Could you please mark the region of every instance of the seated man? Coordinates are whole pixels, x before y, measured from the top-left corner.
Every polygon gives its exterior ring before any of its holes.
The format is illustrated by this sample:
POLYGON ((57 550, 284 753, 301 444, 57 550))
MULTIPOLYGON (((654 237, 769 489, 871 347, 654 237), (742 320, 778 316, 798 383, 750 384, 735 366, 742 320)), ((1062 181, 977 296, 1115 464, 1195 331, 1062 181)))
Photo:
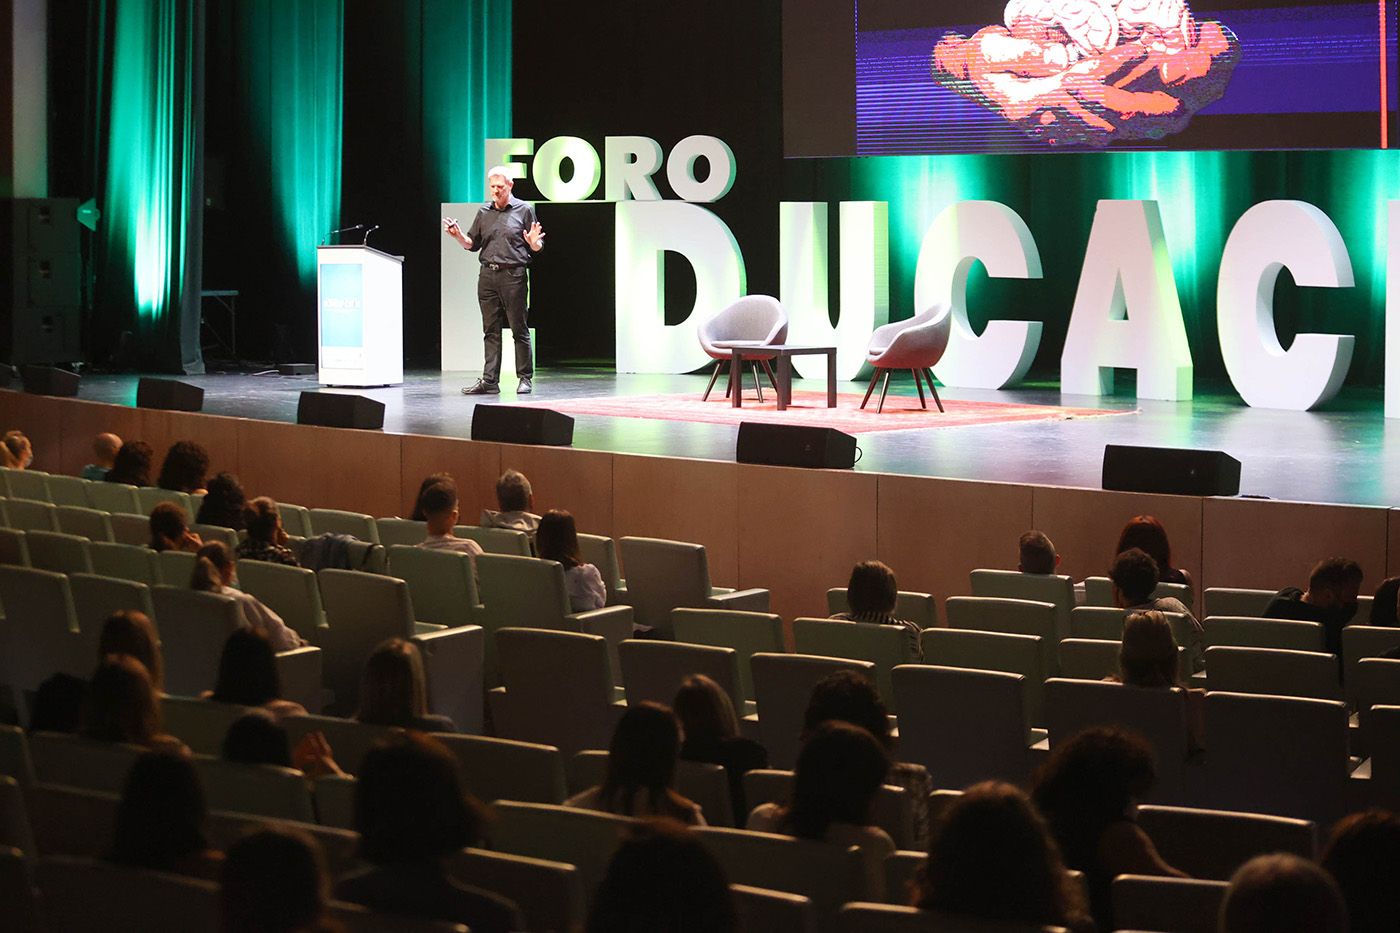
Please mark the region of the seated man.
POLYGON ((456 484, 444 481, 432 485, 419 497, 427 526, 427 536, 418 546, 424 548, 458 551, 474 557, 483 553, 481 546, 475 541, 455 536, 453 530, 459 516, 456 484))
POLYGON ((1350 623, 1356 612, 1363 573, 1357 562, 1344 558, 1329 558, 1320 562, 1312 568, 1307 591, 1302 591, 1295 587, 1287 587, 1279 591, 1264 610, 1264 617, 1319 622, 1325 626, 1325 650, 1340 656, 1342 628, 1350 623))
POLYGON ((1118 555, 1110 569, 1115 605, 1130 612, 1154 610, 1184 615, 1188 624, 1188 635, 1184 645, 1191 663, 1190 669, 1194 672, 1204 668, 1203 627, 1184 603, 1174 597, 1153 598, 1153 593, 1159 582, 1157 563, 1147 554, 1139 548, 1131 548, 1118 555))
POLYGON ((499 478, 496 487, 499 511, 484 509, 481 514, 480 526, 521 531, 530 535, 532 550, 541 517, 529 510, 533 509, 533 494, 529 480, 521 473, 513 469, 508 469, 499 478))
POLYGON ((117 452, 122 446, 122 439, 113 433, 102 433, 95 436, 93 443, 93 462, 85 465, 80 474, 81 478, 92 481, 98 481, 105 480, 107 474, 113 466, 117 452))
POLYGON ((1060 557, 1052 541, 1043 533, 1037 530, 1031 530, 1024 533, 1019 540, 1019 561, 1018 570, 1023 573, 1048 575, 1056 572, 1060 562, 1060 557))
POLYGON ((847 594, 848 611, 831 615, 831 619, 864 623, 903 626, 908 636, 911 658, 921 659, 920 630, 917 623, 894 617, 898 591, 896 578, 892 570, 883 562, 872 560, 855 564, 848 583, 847 594))

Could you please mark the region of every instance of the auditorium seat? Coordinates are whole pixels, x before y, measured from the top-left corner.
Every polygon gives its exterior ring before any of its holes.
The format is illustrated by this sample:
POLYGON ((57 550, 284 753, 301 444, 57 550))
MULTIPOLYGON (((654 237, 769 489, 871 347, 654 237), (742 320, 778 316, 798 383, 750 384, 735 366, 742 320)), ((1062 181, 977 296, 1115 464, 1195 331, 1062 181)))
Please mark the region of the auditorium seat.
POLYGON ((429 709, 432 713, 449 717, 458 731, 469 733, 481 733, 484 727, 484 690, 485 632, 480 625, 467 625, 416 634, 409 640, 418 647, 424 668, 429 709))
POLYGON ((4 527, 0 529, 0 564, 25 567, 29 567, 29 559, 25 533, 21 530, 4 527))
POLYGON ((26 790, 26 804, 38 854, 89 857, 102 857, 110 850, 113 830, 120 799, 120 790, 93 791, 54 783, 35 783, 26 790))
POLYGON ((242 560, 237 562, 237 576, 241 589, 261 601, 304 639, 313 644, 320 644, 326 622, 317 575, 309 569, 281 564, 268 561, 242 560))
POLYGON ((553 804, 561 804, 567 795, 564 757, 556 746, 486 736, 434 734, 459 761, 467 788, 480 799, 488 803, 501 799, 553 804))
POLYGON ((30 786, 34 780, 33 766, 29 751, 27 736, 22 728, 12 725, 0 725, 0 774, 15 778, 23 788, 30 786))
POLYGON ((368 514, 336 509, 313 508, 309 510, 310 536, 326 534, 337 534, 346 535, 375 545, 380 543, 374 518, 368 514))
POLYGON ((36 782, 64 786, 107 793, 120 794, 127 774, 132 764, 146 749, 140 746, 86 739, 75 735, 45 732, 31 732, 28 737, 36 782))
POLYGON ((1269 590, 1222 587, 1209 587, 1204 592, 1203 605, 1204 617, 1221 616, 1260 618, 1277 591, 1269 590))
POLYGON ((308 538, 313 536, 313 532, 310 517, 310 510, 303 506, 289 503, 277 502, 278 510, 282 525, 288 535, 300 538, 308 538))
POLYGON ((1064 933, 1064 928, 1009 921, 984 920, 899 905, 855 901, 847 904, 840 911, 841 930, 845 933, 1055 933, 1064 933))
POLYGON ((1022 676, 1021 688, 1025 697, 1025 714, 1030 725, 1043 725, 1043 685, 1045 676, 1042 640, 1039 636, 942 628, 925 630, 921 635, 924 663, 948 667, 1005 672, 1022 676))
MULTIPOLYGON (((937 604, 933 594, 899 590, 896 596, 896 604, 893 614, 896 618, 913 622, 921 629, 930 629, 937 626, 937 604)), ((848 612, 847 587, 828 588, 826 594, 828 615, 848 612)))
POLYGON ((105 620, 115 612, 126 610, 142 612, 151 620, 156 619, 150 586, 130 580, 87 573, 74 573, 69 575, 69 585, 73 599, 80 637, 88 657, 95 665, 98 642, 105 620))
MULTIPOLYGON (((733 648, 736 652, 739 665, 740 691, 746 699, 752 700, 754 695, 751 659, 757 653, 781 653, 785 651, 782 622, 777 614, 718 609, 678 608, 672 611, 672 627, 677 642, 733 648)), ((736 705, 736 712, 741 712, 741 707, 736 705)))
POLYGON ((316 822, 321 825, 348 830, 354 830, 354 800, 358 781, 351 775, 328 774, 316 777, 312 796, 316 813, 316 822))
MULTIPOLYGON (((1378 658, 1367 658, 1359 661, 1353 674, 1354 684, 1349 681, 1348 685, 1355 688, 1356 707, 1363 743, 1367 736, 1372 709, 1376 706, 1391 706, 1400 705, 1400 659, 1378 658)), ((1369 743, 1365 743, 1365 748, 1370 748, 1369 743)))
POLYGON ((1365 658, 1381 657, 1400 648, 1400 628, 1353 624, 1343 628, 1341 641, 1347 699, 1353 705, 1358 705, 1354 687, 1356 683, 1355 672, 1360 661, 1365 658))
POLYGON ((174 695, 195 696, 214 687, 221 653, 228 636, 243 626, 244 620, 236 598, 218 593, 199 591, 180 586, 160 585, 151 590, 165 663, 165 690, 174 695))
POLYGON ((149 544, 150 538, 149 517, 142 514, 111 512, 109 517, 112 527, 114 542, 135 546, 143 547, 149 544))
POLYGON ((196 553, 178 550, 167 550, 157 553, 157 562, 160 572, 162 583, 179 588, 186 588, 190 586, 197 559, 196 553))
POLYGON ((11 846, 25 853, 35 853, 36 849, 24 795, 25 789, 17 779, 8 775, 0 775, 0 848, 11 846))
POLYGON ((532 557, 533 551, 529 535, 519 530, 469 525, 458 525, 453 528, 454 535, 476 541, 486 554, 522 557, 532 557))
POLYGON ((626 584, 621 574, 616 545, 614 539, 606 536, 580 533, 578 539, 581 556, 584 562, 593 564, 599 571, 607 590, 607 605, 628 604, 626 584))
POLYGON ((55 506, 46 501, 36 501, 18 498, 10 498, 6 504, 6 513, 9 527, 19 530, 57 532, 58 528, 55 506))
POLYGON ((188 933, 193 930, 214 930, 218 924, 218 885, 212 882, 179 875, 123 867, 96 860, 57 855, 40 858, 35 865, 35 875, 50 928, 68 933, 188 933))
POLYGON ((206 544, 216 541, 223 543, 230 551, 234 550, 239 542, 239 533, 232 528, 223 526, 199 523, 190 523, 190 531, 199 536, 202 542, 206 544))
POLYGON ((800 895, 738 884, 730 884, 730 890, 739 922, 738 929, 746 933, 810 933, 815 927, 815 918, 810 898, 800 895))
MULTIPOLYGON (((674 786, 678 793, 700 806, 708 825, 733 826, 735 821, 728 778, 724 768, 716 764, 678 760, 674 786)), ((578 751, 568 762, 569 793, 573 795, 602 784, 606 777, 610 752, 599 749, 578 751)), ((791 772, 780 772, 790 781, 791 772)))
POLYGON ((9 498, 41 502, 52 502, 48 484, 49 473, 38 470, 22 470, 10 468, 0 468, 0 480, 4 485, 6 494, 9 498))
POLYGON ((1122 641, 1081 638, 1066 638, 1060 642, 1058 651, 1059 673, 1064 678, 1086 680, 1100 680, 1118 674, 1118 657, 1122 641))
POLYGON ((374 519, 379 543, 388 549, 397 546, 415 546, 424 540, 427 535, 427 525, 425 521, 417 521, 393 517, 382 517, 374 519))
POLYGON ((1368 804, 1400 811, 1400 705, 1374 706, 1370 711, 1364 738, 1372 756, 1356 771, 1359 778, 1364 773, 1368 780, 1361 782, 1364 796, 1368 804))
MULTIPOLYGON (((1059 608, 1050 602, 998 597, 951 597, 944 602, 949 627, 954 629, 995 632, 1040 636, 1043 668, 1048 677, 1058 671, 1058 645, 1061 638, 1059 608)), ((1065 613, 1064 630, 1068 632, 1068 609, 1065 613)))
POLYGON ((193 521, 197 509, 192 505, 190 494, 175 490, 169 490, 154 486, 137 487, 136 491, 140 514, 147 516, 159 505, 166 502, 174 503, 184 510, 185 516, 187 522, 193 521))
POLYGON ((1055 608, 1055 635, 1057 640, 1070 636, 1070 613, 1076 604, 1073 580, 1069 576, 1054 574, 1028 574, 1017 571, 986 569, 976 569, 969 573, 971 593, 973 597, 990 597, 1052 603, 1055 608))
POLYGON ((815 685, 828 675, 837 671, 849 670, 861 673, 875 683, 875 665, 867 661, 789 654, 759 653, 751 658, 756 697, 759 730, 771 764, 774 768, 792 768, 796 761, 806 708, 815 685))
POLYGON ((909 903, 921 872, 927 861, 927 851, 898 850, 885 858, 886 902, 894 904, 905 905, 909 903))
POLYGON ((617 713, 613 706, 614 689, 607 644, 601 636, 543 629, 503 627, 496 634, 496 647, 503 687, 493 690, 490 697, 494 722, 501 737, 557 746, 566 756, 583 749, 608 747, 617 713))
POLYGON ((394 915, 369 910, 359 905, 330 900, 327 906, 329 916, 338 924, 337 928, 345 933, 471 933, 465 925, 449 921, 394 915))
POLYGON ((662 638, 673 638, 671 610, 678 608, 709 608, 767 612, 769 608, 769 592, 765 589, 736 590, 712 586, 704 545, 661 539, 629 536, 620 539, 623 565, 627 576, 629 601, 634 608, 636 623, 654 628, 662 638))
POLYGON ((1218 646, 1233 647, 1270 648, 1315 652, 1324 650, 1324 629, 1320 622, 1233 616, 1211 616, 1204 619, 1204 642, 1207 648, 1218 646))
POLYGON ((1317 829, 1311 821, 1254 813, 1142 804, 1137 810, 1137 822, 1150 838, 1165 862, 1195 878, 1228 881, 1236 869, 1255 856, 1277 852, 1287 852, 1309 860, 1316 857, 1317 829))
POLYGON ((135 544, 108 542, 93 542, 88 546, 94 573, 104 576, 130 580, 152 586, 162 583, 158 554, 142 544, 135 544))
POLYGON ((93 662, 85 653, 78 634, 74 604, 67 578, 64 574, 9 565, 0 567, 0 602, 5 616, 3 661, 6 669, 4 679, 16 693, 16 708, 22 712, 27 708, 18 692, 36 690, 41 683, 57 671, 84 678, 91 674, 93 662))
POLYGON ((315 822, 315 812, 304 775, 299 770, 271 765, 230 762, 212 758, 197 758, 194 764, 200 776, 209 809, 237 813, 244 813, 272 819, 315 822))
POLYGON ((287 732, 290 745, 294 748, 308 733, 319 732, 323 734, 331 748, 337 764, 346 772, 352 774, 356 773, 365 754, 377 743, 404 731, 395 727, 366 724, 350 719, 317 715, 289 716, 281 722, 287 732))
POLYGON ((114 539, 110 517, 107 512, 90 508, 85 505, 62 505, 56 506, 55 516, 60 530, 65 533, 83 536, 93 542, 109 542, 114 539))
POLYGON ((585 895, 579 871, 574 865, 563 862, 476 848, 467 848, 449 857, 447 864, 448 872, 462 882, 490 891, 516 903, 524 916, 527 928, 533 930, 574 931, 583 929, 586 921, 585 895))
POLYGON ((87 507, 89 502, 87 492, 90 481, 77 476, 71 476, 59 474, 48 474, 45 479, 49 501, 59 507, 87 507))
POLYGON ((650 700, 670 707, 683 680, 694 673, 712 678, 730 698, 736 712, 742 718, 746 706, 740 685, 738 653, 732 648, 642 639, 627 639, 617 647, 627 702, 631 705, 650 700))
POLYGON ((1228 889, 1227 882, 1138 875, 1120 875, 1112 881, 1111 893, 1115 926, 1121 930, 1170 930, 1179 933, 1215 933, 1221 905, 1228 889))
MULTIPOLYGON (((1112 607, 1116 605, 1113 594, 1113 583, 1109 577, 1099 576, 1091 576, 1084 579, 1085 607, 1112 607)), ((1151 595, 1153 599, 1168 598, 1175 598, 1188 607, 1193 605, 1194 594, 1191 586, 1187 584, 1160 582, 1153 591, 1151 595)))
MULTIPOLYGON (((884 830, 899 847, 909 847, 914 841, 914 805, 907 788, 886 783, 877 794, 873 804, 871 816, 873 824, 884 830)), ((788 804, 791 800, 795 776, 793 771, 776 769, 756 769, 745 772, 743 779, 744 794, 750 810, 767 803, 788 804)), ((747 823, 747 813, 739 821, 741 825, 747 823)))
POLYGON ((90 483, 86 488, 87 504, 91 507, 114 515, 121 514, 146 516, 142 513, 138 493, 138 486, 103 481, 90 483))
POLYGON ((1333 700, 1343 699, 1336 656, 1326 652, 1218 646, 1208 648, 1205 655, 1208 674, 1207 686, 1209 690, 1248 694, 1265 694, 1333 700))
POLYGON ((909 632, 903 626, 855 623, 846 621, 808 618, 797 618, 793 624, 795 651, 800 654, 861 660, 873 662, 876 685, 890 712, 898 713, 898 704, 890 680, 891 672, 896 666, 917 660, 909 632))
POLYGON ((835 930, 835 914, 844 903, 864 897, 883 897, 883 876, 879 881, 879 891, 866 890, 858 848, 782 835, 719 827, 701 827, 692 830, 722 865, 730 882, 802 895, 812 902, 818 930, 835 930))
POLYGON ((388 545, 388 574, 404 580, 408 586, 416 616, 423 621, 452 627, 469 624, 479 624, 478 618, 481 606, 473 557, 460 552, 424 548, 403 544, 388 545))
MULTIPOLYGON (((1123 625, 1127 610, 1102 606, 1079 606, 1072 610, 1070 620, 1070 637, 1121 641, 1123 625)), ((1190 635, 1186 615, 1179 613, 1162 613, 1171 625, 1177 645, 1185 645, 1190 635)))
POLYGON ((161 708, 165 731, 183 741, 197 755, 220 756, 225 735, 232 723, 252 711, 250 707, 191 697, 167 696, 161 696, 161 708))
POLYGON ((904 665, 894 670, 894 689, 901 699, 899 758, 926 766, 936 788, 960 788, 982 780, 999 779, 1018 783, 1028 778, 1033 766, 1032 746, 1045 734, 1032 729, 1026 713, 1022 675, 1003 672, 925 665, 904 665))
POLYGON ((37 933, 49 927, 40 925, 40 915, 30 858, 20 848, 0 845, 0 904, 6 905, 6 921, 13 933, 37 933))
MULTIPOLYGON (((358 855, 359 835, 351 831, 329 826, 291 821, 279 821, 280 825, 305 833, 319 844, 325 857, 328 876, 336 878, 364 866, 358 855)), ((264 827, 267 821, 251 815, 211 811, 206 822, 206 835, 210 846, 224 851, 236 841, 250 832, 264 827)))
POLYGON ((431 631, 435 627, 416 624, 407 585, 402 580, 368 572, 326 568, 317 574, 327 625, 318 641, 325 651, 325 685, 334 693, 336 710, 349 712, 358 707, 359 688, 364 664, 376 646, 390 638, 410 638, 419 631, 431 631))
POLYGON ((590 899, 604 876, 624 830, 635 822, 628 818, 595 811, 554 805, 501 800, 495 804, 496 818, 487 829, 492 850, 575 865, 586 898, 590 899))

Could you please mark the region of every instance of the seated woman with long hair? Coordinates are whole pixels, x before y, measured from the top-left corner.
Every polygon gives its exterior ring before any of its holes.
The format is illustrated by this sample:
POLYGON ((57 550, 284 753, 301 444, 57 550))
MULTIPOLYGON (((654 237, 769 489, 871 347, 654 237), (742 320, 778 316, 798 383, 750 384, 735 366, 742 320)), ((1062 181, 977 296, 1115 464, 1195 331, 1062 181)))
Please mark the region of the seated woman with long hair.
POLYGON ((700 840, 682 824, 662 817, 640 820, 626 831, 593 898, 586 933, 735 933, 740 927, 735 903, 724 868, 700 840))
POLYGON ((1179 648, 1170 624, 1164 613, 1156 610, 1126 613, 1119 653, 1119 671, 1116 679, 1125 685, 1151 689, 1169 689, 1181 686, 1186 692, 1189 740, 1194 749, 1204 748, 1204 690, 1186 687, 1179 680, 1179 648))
POLYGON ((300 566, 297 556, 287 545, 289 537, 282 524, 280 513, 277 503, 269 497, 258 497, 244 504, 242 526, 246 532, 246 538, 237 545, 235 553, 236 560, 256 560, 277 563, 295 567, 300 566))
POLYGON ((755 808, 747 820, 748 830, 778 833, 860 848, 866 900, 883 900, 885 891, 884 860, 897 849, 889 834, 872 823, 874 801, 883 784, 890 764, 886 749, 866 730, 843 721, 827 721, 815 729, 806 740, 797 759, 791 800, 786 806, 768 802, 755 808))
POLYGON ((748 812, 743 786, 743 775, 750 770, 761 769, 768 767, 767 751, 758 743, 739 735, 738 720, 730 697, 714 680, 704 675, 694 674, 684 679, 673 701, 673 711, 681 723, 684 737, 679 756, 683 760, 718 764, 726 769, 734 813, 741 818, 748 812))
POLYGON ((98 660, 114 654, 129 655, 137 659, 145 667, 157 694, 163 692, 163 658, 157 633, 153 624, 144 613, 134 610, 120 610, 113 613, 105 620, 98 639, 98 660))
POLYGON ((913 902, 922 909, 987 920, 1018 921, 1029 925, 1064 926, 1076 931, 1092 931, 1094 927, 1078 887, 1072 880, 1046 824, 1020 789, 1001 782, 984 782, 968 788, 943 816, 930 842, 928 861, 915 886, 913 902))
POLYGON ((202 445, 192 441, 177 441, 168 449, 159 474, 157 484, 160 488, 194 494, 206 493, 205 480, 210 462, 208 452, 202 445))
POLYGON ((288 716, 305 715, 307 711, 301 704, 283 698, 280 677, 276 664, 276 656, 266 635, 256 629, 247 628, 233 631, 227 639, 221 653, 214 689, 204 697, 215 702, 263 708, 279 720, 288 716))
POLYGON ((236 600, 245 625, 266 635, 275 651, 285 651, 304 646, 306 642, 273 611, 252 595, 235 588, 236 572, 235 561, 224 542, 214 541, 203 545, 196 553, 197 560, 191 579, 191 589, 229 596, 236 600))
POLYGON ((126 440, 120 447, 114 457, 112 467, 104 477, 104 481, 141 487, 150 486, 150 472, 154 454, 153 448, 146 442, 139 440, 126 440))
POLYGON ((84 704, 79 734, 89 739, 143 746, 152 749, 188 753, 188 749, 175 737, 165 733, 158 698, 145 667, 130 655, 113 654, 103 659, 94 672, 84 704))
POLYGON ((246 495, 237 477, 233 473, 221 472, 209 480, 207 492, 200 504, 196 517, 196 523, 243 530, 245 524, 244 509, 246 502, 246 495))
POLYGON ((1159 519, 1150 515, 1138 515, 1127 522, 1121 532, 1115 551, 1115 556, 1133 548, 1139 549, 1151 556, 1157 565, 1160 582, 1192 585, 1191 577, 1187 572, 1172 565, 1172 553, 1165 527, 1159 519))
POLYGON ((198 774, 188 757, 168 752, 148 752, 137 759, 127 776, 117 814, 109 861, 118 865, 187 875, 213 880, 218 878, 223 855, 208 845, 204 834, 207 806, 198 774))
POLYGON ((572 613, 601 609, 606 603, 606 588, 597 567, 582 560, 574 518, 568 511, 549 510, 542 516, 536 535, 536 547, 539 558, 558 562, 563 566, 567 593, 572 613))
POLYGON ((618 722, 610 745, 606 776, 604 782, 566 800, 564 805, 628 816, 655 816, 668 817, 690 825, 706 825, 700 806, 679 794, 673 788, 681 739, 680 726, 673 712, 663 705, 647 701, 628 707, 618 722))
POLYGON ((267 826, 241 838, 230 846, 223 863, 220 891, 220 933, 333 933, 342 929, 329 915, 329 879, 319 844, 302 832, 288 827, 267 826))
POLYGON ((449 717, 428 712, 426 681, 420 651, 412 642, 399 638, 384 641, 374 649, 366 663, 361 681, 360 706, 354 718, 363 723, 398 727, 428 732, 456 732, 456 726, 449 717))

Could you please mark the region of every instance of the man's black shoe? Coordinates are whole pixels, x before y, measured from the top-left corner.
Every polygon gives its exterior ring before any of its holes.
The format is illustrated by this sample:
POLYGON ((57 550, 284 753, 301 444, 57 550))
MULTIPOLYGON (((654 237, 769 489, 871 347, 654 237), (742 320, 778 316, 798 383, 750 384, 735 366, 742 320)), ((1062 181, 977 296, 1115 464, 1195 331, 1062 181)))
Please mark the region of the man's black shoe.
POLYGON ((479 380, 470 387, 465 387, 461 390, 463 395, 473 395, 496 394, 500 393, 499 385, 495 383, 488 383, 483 380, 479 380))
POLYGON ((530 377, 522 377, 519 381, 517 389, 517 394, 521 395, 532 394, 532 381, 530 377))

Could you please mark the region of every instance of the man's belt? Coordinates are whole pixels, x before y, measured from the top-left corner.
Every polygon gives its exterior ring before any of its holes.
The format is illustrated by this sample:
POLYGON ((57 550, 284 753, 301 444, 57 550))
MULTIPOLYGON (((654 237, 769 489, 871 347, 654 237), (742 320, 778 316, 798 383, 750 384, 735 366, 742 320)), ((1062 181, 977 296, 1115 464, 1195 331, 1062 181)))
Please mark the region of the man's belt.
POLYGON ((522 268, 524 264, 508 264, 482 261, 481 265, 485 268, 492 271, 500 271, 510 269, 522 268))

